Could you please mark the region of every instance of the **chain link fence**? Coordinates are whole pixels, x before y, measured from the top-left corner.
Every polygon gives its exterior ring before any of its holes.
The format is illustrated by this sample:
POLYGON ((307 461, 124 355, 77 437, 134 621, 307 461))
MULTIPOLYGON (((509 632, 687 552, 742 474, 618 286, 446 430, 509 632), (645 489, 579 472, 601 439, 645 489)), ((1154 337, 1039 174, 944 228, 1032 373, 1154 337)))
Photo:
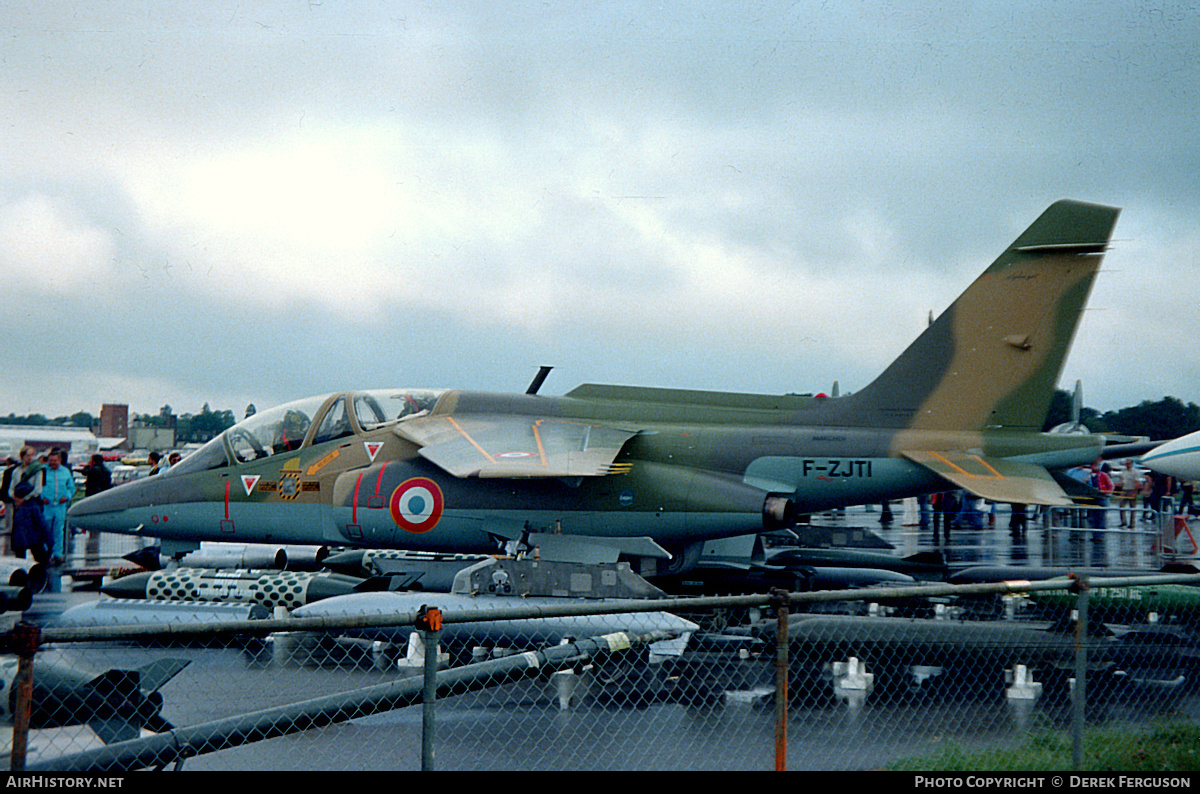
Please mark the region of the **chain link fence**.
POLYGON ((964 585, 927 585, 737 597, 569 602, 558 608, 502 597, 499 610, 450 608, 447 594, 425 593, 431 611, 304 618, 247 614, 214 622, 174 618, 132 626, 45 628, 21 625, 5 638, 14 656, 1 671, 12 770, 130 770, 139 768, 324 770, 443 769, 749 770, 877 768, 953 746, 966 750, 1015 748, 1035 735, 1072 737, 1075 768, 1088 768, 1087 727, 1116 726, 1131 738, 1163 720, 1195 724, 1200 711, 1199 576, 1168 576, 964 585))

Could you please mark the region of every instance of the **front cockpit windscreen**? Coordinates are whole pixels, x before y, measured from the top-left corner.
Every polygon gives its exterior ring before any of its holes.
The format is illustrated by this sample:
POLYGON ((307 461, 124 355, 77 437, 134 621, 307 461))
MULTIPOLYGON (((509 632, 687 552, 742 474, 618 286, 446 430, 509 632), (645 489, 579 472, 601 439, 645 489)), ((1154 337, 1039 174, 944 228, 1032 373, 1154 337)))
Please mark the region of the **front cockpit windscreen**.
POLYGON ((173 475, 224 467, 229 465, 222 434, 205 443, 200 449, 185 457, 178 463, 168 469, 167 472, 173 475))
POLYGON ((261 412, 242 421, 225 432, 236 462, 248 462, 298 449, 304 440, 314 417, 329 395, 324 395, 295 401, 261 412))
POLYGON ((404 419, 416 418, 430 412, 445 390, 431 389, 392 389, 357 392, 353 395, 355 415, 362 430, 371 430, 404 419))

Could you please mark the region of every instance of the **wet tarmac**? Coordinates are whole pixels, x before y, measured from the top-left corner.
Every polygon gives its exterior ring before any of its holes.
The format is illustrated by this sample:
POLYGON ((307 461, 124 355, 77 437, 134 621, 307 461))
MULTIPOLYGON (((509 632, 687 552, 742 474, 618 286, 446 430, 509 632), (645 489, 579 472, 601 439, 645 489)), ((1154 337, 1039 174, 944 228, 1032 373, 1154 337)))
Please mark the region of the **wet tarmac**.
MULTIPOLYGON (((443 700, 437 705, 436 768, 450 770, 611 769, 615 770, 770 769, 774 766, 775 726, 770 688, 747 681, 741 690, 704 698, 672 697, 666 668, 640 670, 636 678, 620 680, 590 671, 545 681, 520 682, 443 700)), ((1022 742, 1031 726, 1062 730, 1062 709, 1041 708, 1033 715, 1008 701, 959 693, 949 698, 913 697, 865 700, 797 700, 789 714, 788 769, 877 769, 896 759, 930 752, 949 740, 966 749, 1008 747, 1022 742)), ((356 645, 335 663, 285 661, 275 648, 143 647, 129 643, 54 648, 66 662, 97 670, 140 667, 157 658, 187 658, 192 663, 162 688, 164 717, 179 727, 395 680, 402 674, 356 645)), ((1147 522, 1147 531, 1047 529, 1032 520, 1024 533, 1010 533, 1005 512, 978 528, 959 528, 935 540, 931 528, 920 526, 917 512, 896 505, 891 523, 880 523, 878 509, 816 518, 823 525, 866 527, 891 544, 897 557, 940 549, 952 569, 974 565, 1083 566, 1156 570, 1162 564, 1157 534, 1147 522)), ((412 707, 188 759, 181 767, 187 770, 371 770, 420 769, 422 709, 412 707)), ((1195 692, 1168 702, 1110 703, 1102 717, 1109 722, 1139 722, 1150 715, 1173 714, 1194 720, 1200 717, 1200 704, 1195 692)), ((67 567, 92 568, 116 565, 121 554, 137 546, 132 538, 80 538, 67 567)), ((26 618, 45 624, 68 607, 100 596, 72 588, 64 577, 63 591, 38 594, 26 618)), ((92 739, 64 731, 35 736, 33 757, 76 752, 92 739)), ((769 676, 770 668, 765 661, 749 676, 769 676)), ((727 664, 748 664, 731 655, 727 664)))
POLYGON ((817 521, 851 522, 871 530, 894 546, 897 556, 906 556, 924 551, 941 551, 949 567, 955 570, 977 565, 1005 565, 1039 567, 1076 566, 1080 567, 1158 570, 1166 559, 1161 551, 1163 530, 1157 517, 1139 514, 1133 530, 1118 528, 1119 513, 1115 508, 1108 511, 1102 530, 1084 526, 1088 516, 1064 511, 1038 515, 1031 507, 1023 531, 1012 530, 1013 518, 1006 505, 998 505, 995 513, 985 512, 959 522, 958 526, 934 534, 932 516, 927 515, 925 526, 915 504, 909 502, 907 511, 902 505, 893 508, 891 522, 882 522, 879 508, 851 510, 846 517, 822 516, 817 521))

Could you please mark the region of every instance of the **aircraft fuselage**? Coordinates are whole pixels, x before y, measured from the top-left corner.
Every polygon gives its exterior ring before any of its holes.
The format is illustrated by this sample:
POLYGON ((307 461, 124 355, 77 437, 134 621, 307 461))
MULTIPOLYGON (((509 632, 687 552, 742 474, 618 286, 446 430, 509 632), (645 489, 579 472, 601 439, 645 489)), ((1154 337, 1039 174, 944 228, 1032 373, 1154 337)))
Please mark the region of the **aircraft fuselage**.
MULTIPOLYGON (((772 524, 763 507, 771 494, 790 499, 799 513, 902 497, 947 488, 946 482, 927 469, 895 455, 894 446, 904 431, 785 424, 789 408, 744 410, 735 425, 729 411, 683 406, 621 404, 620 409, 569 397, 516 397, 532 413, 567 423, 616 422, 640 427, 610 464, 614 473, 601 477, 540 477, 520 473, 540 457, 535 436, 486 450, 497 466, 513 465, 515 477, 457 477, 421 456, 419 446, 395 432, 406 420, 364 431, 356 419, 350 434, 333 439, 242 461, 231 450, 239 435, 238 425, 214 441, 227 463, 196 471, 182 465, 168 473, 128 483, 79 504, 71 513, 72 524, 83 528, 184 540, 336 544, 441 551, 487 551, 496 549, 496 538, 516 538, 523 530, 602 537, 647 536, 667 545, 758 532, 772 524)), ((1021 438, 1030 434, 945 433, 933 441, 952 449, 978 448, 1005 455, 1045 450, 1046 439, 1021 438)), ((452 392, 455 402, 477 412, 514 409, 513 396, 452 392)), ((354 402, 355 392, 324 400, 323 413, 354 402)), ((786 398, 792 407, 819 410, 824 399, 786 398)), ((1058 437, 1076 446, 1087 439, 1058 437)))

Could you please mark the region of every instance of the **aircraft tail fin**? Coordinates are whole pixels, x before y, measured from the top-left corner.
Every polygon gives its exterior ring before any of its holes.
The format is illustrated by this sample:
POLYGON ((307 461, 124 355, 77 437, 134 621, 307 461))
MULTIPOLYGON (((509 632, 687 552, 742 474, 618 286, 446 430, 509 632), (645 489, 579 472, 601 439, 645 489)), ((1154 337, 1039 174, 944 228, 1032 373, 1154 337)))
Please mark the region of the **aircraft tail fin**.
POLYGON ((1063 199, 1050 206, 1006 251, 869 386, 836 402, 839 418, 855 425, 919 429, 970 430, 999 427, 1027 430, 1041 430, 1074 334, 1120 210, 1114 208, 1063 199))
POLYGON ((190 660, 185 659, 165 658, 147 664, 138 670, 139 685, 145 692, 155 692, 190 664, 190 660))
POLYGON ((142 727, 157 732, 171 729, 171 725, 161 716, 162 698, 157 690, 190 664, 190 660, 176 659, 160 659, 137 670, 112 669, 94 678, 89 684, 97 702, 105 704, 87 723, 105 745, 137 738, 142 727))

